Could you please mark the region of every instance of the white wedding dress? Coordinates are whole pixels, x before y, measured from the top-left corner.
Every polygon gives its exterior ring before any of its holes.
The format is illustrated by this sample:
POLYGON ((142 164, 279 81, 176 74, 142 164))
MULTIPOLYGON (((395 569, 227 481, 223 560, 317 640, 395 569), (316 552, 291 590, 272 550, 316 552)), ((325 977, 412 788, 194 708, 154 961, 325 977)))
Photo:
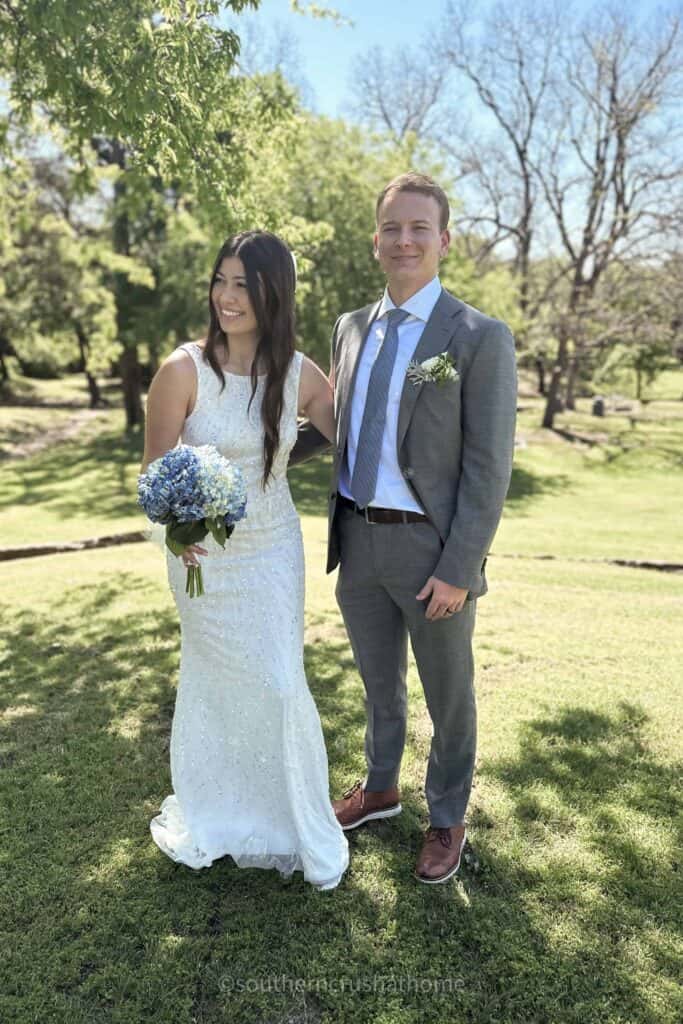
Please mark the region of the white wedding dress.
POLYGON ((150 826, 154 842, 172 859, 198 870, 218 859, 229 854, 240 867, 275 868, 286 877, 299 870, 318 889, 336 888, 348 865, 348 844, 329 801, 327 759, 320 719, 305 678, 303 662, 304 558, 301 529, 286 477, 288 457, 297 435, 297 401, 302 355, 296 352, 286 378, 279 447, 269 485, 262 490, 263 434, 260 408, 265 379, 261 377, 250 411, 251 378, 225 373, 225 390, 194 342, 183 346, 195 362, 198 378, 196 403, 182 430, 182 442, 193 446, 211 444, 242 468, 247 486, 247 513, 222 550, 210 535, 202 543, 209 555, 200 556, 205 594, 191 599, 185 593, 186 570, 180 559, 167 552, 168 575, 181 623, 180 675, 171 734, 170 754, 173 794, 166 797, 150 826))

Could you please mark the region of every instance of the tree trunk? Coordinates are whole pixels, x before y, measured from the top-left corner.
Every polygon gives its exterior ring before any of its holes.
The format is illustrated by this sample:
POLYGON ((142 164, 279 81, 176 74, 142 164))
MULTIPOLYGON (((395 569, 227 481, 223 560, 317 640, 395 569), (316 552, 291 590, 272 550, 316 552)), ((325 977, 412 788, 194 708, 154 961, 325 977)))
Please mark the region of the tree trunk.
POLYGON ((535 367, 538 378, 538 391, 540 395, 545 396, 546 392, 545 385, 545 363, 542 356, 537 356, 535 359, 535 367))
POLYGON ((79 346, 79 350, 81 358, 81 369, 85 375, 90 398, 90 408, 94 409, 104 404, 97 380, 87 367, 87 358, 89 347, 89 343, 81 324, 76 322, 75 329, 79 346))
POLYGON ((565 405, 567 409, 575 411, 575 385, 578 368, 578 358, 575 354, 570 360, 567 378, 565 405))
POLYGON ((642 371, 637 367, 635 371, 636 375, 636 400, 640 401, 642 397, 642 371))
MULTIPOLYGON (((142 373, 138 358, 137 342, 133 340, 134 334, 131 319, 131 315, 134 304, 131 300, 132 286, 124 273, 114 273, 117 314, 118 339, 123 343, 123 351, 119 361, 127 431, 143 424, 144 418, 142 399, 142 373)), ((112 239, 115 252, 130 256, 130 229, 129 218, 123 202, 126 192, 126 176, 123 172, 117 179, 114 191, 114 217, 112 229, 112 239)), ((118 140, 110 140, 114 155, 110 162, 115 163, 125 173, 127 162, 125 146, 118 140)))
POLYGON ((560 387, 563 371, 563 369, 559 362, 554 365, 547 393, 546 402, 542 423, 543 428, 553 429, 554 425, 554 418, 557 411, 560 387))
POLYGON ((105 404, 100 391, 96 378, 86 369, 85 374, 90 397, 90 408, 93 409, 105 404))
POLYGON ((9 381, 9 371, 5 359, 5 355, 10 355, 14 354, 8 338, 4 333, 0 333, 0 378, 3 384, 7 384, 9 381))
POLYGON ((144 423, 144 415, 141 396, 142 378, 142 369, 138 360, 137 345, 128 345, 124 350, 120 359, 120 370, 126 420, 126 429, 130 430, 144 423))
POLYGON ((558 409, 560 392, 560 386, 567 362, 567 352, 568 342, 566 324, 561 324, 560 333, 556 358, 551 375, 550 383, 547 392, 546 403, 542 423, 543 428, 553 429, 555 416, 558 409))

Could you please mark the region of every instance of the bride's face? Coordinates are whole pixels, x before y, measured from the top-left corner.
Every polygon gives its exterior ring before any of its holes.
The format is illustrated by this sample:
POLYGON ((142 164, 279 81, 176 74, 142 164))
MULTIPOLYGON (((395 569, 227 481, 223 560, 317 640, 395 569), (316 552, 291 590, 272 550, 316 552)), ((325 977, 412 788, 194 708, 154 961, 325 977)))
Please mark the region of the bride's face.
POLYGON ((249 297, 245 272, 242 261, 236 256, 224 258, 215 275, 212 287, 212 301, 222 331, 231 337, 258 337, 258 326, 256 316, 249 297))

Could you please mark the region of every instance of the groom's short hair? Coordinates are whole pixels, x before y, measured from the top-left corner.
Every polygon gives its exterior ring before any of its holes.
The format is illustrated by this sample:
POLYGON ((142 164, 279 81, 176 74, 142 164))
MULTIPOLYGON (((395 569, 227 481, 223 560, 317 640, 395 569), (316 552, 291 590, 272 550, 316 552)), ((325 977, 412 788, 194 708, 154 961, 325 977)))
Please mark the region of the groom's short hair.
POLYGON ((444 231, 448 226, 450 215, 450 209, 448 199, 444 191, 430 176, 415 172, 407 172, 393 179, 382 191, 377 198, 376 207, 376 221, 379 222, 379 215, 382 204, 386 198, 398 192, 414 192, 429 196, 435 199, 439 207, 439 222, 440 230, 444 231))

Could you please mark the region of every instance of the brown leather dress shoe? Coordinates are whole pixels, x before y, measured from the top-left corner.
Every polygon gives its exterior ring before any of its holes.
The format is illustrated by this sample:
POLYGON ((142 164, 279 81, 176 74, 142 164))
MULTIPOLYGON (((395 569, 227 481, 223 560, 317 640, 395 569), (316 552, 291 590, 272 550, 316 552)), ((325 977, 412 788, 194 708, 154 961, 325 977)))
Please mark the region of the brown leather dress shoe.
POLYGON ((428 884, 435 884, 445 882, 458 871, 466 837, 466 832, 464 824, 447 828, 428 828, 417 863, 414 875, 421 881, 428 884))
POLYGON ((399 800, 399 792, 396 786, 384 791, 374 792, 364 790, 362 781, 358 780, 339 800, 332 801, 333 810, 343 830, 349 830, 357 827, 370 820, 392 817, 400 813, 402 809, 399 800))

